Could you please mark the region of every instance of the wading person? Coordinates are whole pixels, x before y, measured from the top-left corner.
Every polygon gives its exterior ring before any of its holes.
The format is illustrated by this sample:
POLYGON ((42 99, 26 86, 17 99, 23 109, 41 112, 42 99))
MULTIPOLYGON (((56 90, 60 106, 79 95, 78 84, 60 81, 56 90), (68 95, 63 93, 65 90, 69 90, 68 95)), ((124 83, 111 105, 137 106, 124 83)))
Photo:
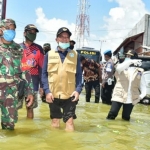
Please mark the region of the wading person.
MULTIPOLYGON (((25 40, 24 42, 20 44, 23 49, 22 70, 27 70, 29 71, 31 75, 35 93, 34 96, 34 101, 32 106, 27 108, 27 118, 34 118, 34 113, 33 109, 37 107, 38 107, 38 103, 37 99, 38 95, 38 90, 41 96, 43 93, 41 78, 42 71, 42 67, 44 58, 44 54, 43 50, 41 46, 35 43, 34 42, 36 38, 37 34, 39 31, 36 27, 36 26, 32 24, 28 24, 25 28, 24 30, 24 34, 25 40)), ((23 104, 23 100, 22 103, 19 107, 20 108, 21 108, 23 104)))
POLYGON ((103 66, 102 76, 102 80, 101 95, 102 103, 110 105, 111 103, 112 92, 114 87, 114 64, 112 58, 111 60, 112 54, 111 50, 107 50, 105 51, 104 52, 104 56, 106 63, 104 67, 103 66))
POLYGON ((86 102, 90 102, 91 95, 91 91, 93 87, 95 90, 95 103, 99 103, 100 95, 100 82, 102 81, 101 74, 101 65, 96 62, 95 61, 91 59, 87 59, 83 56, 81 54, 80 59, 82 67, 82 71, 84 72, 83 76, 85 84, 86 98, 86 102))
POLYGON ((43 46, 44 54, 46 55, 47 52, 51 50, 51 46, 50 43, 45 43, 43 46))
POLYGON ((10 19, 5 19, 0 22, 0 73, 0 98, 1 118, 1 123, 2 129, 6 129, 13 130, 16 122, 17 122, 18 118, 18 113, 17 109, 18 103, 18 88, 19 83, 22 79, 26 80, 25 85, 25 89, 23 90, 27 92, 23 93, 25 94, 27 98, 26 100, 27 104, 27 108, 31 106, 33 102, 33 86, 32 82, 31 77, 28 71, 21 72, 21 63, 22 53, 23 51, 19 44, 16 44, 13 40, 15 37, 16 32, 15 34, 16 25, 14 20, 10 19))
POLYGON ((52 119, 52 123, 51 126, 54 127, 59 127, 60 123, 60 119, 63 118, 63 120, 66 124, 66 126, 65 130, 68 131, 73 131, 74 129, 74 125, 73 121, 76 117, 75 111, 76 109, 76 105, 79 98, 79 95, 82 89, 82 72, 80 64, 80 59, 76 51, 72 50, 69 48, 70 44, 69 44, 71 33, 68 28, 64 27, 63 27, 58 30, 56 37, 56 41, 58 44, 56 50, 52 50, 47 53, 44 60, 44 63, 42 71, 42 78, 43 88, 46 95, 46 100, 49 104, 50 112, 50 118, 52 119), (63 112, 61 112, 61 107, 63 110, 63 112))
POLYGON ((73 40, 70 40, 70 47, 69 47, 72 51, 74 49, 74 45, 77 43, 73 40))
POLYGON ((124 62, 117 65, 115 75, 116 79, 116 83, 111 100, 112 100, 111 108, 108 114, 107 119, 114 119, 116 118, 121 107, 122 106, 123 106, 122 117, 122 119, 129 121, 132 110, 135 104, 145 97, 146 93, 146 86, 144 76, 142 75, 144 70, 141 68, 137 67, 137 65, 142 61, 138 59, 137 60, 137 55, 135 51, 134 50, 130 50, 126 53, 126 57, 124 61, 124 62), (139 90, 140 88, 140 92, 139 90))

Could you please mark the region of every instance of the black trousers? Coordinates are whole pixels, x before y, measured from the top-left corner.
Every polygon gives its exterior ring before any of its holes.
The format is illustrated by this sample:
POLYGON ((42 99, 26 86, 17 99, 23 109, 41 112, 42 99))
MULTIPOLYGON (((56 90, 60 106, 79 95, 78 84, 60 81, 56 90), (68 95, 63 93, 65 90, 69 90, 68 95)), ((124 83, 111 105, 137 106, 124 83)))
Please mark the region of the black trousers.
POLYGON ((97 81, 92 81, 85 83, 86 98, 86 102, 90 102, 91 94, 92 86, 95 90, 95 103, 99 103, 100 95, 100 85, 99 80, 95 80, 97 81))
POLYGON ((105 87, 103 88, 102 86, 101 91, 101 95, 102 103, 107 104, 109 104, 110 106, 111 102, 112 94, 114 87, 114 82, 112 82, 112 85, 108 85, 108 83, 105 83, 105 87))
POLYGON ((116 118, 121 107, 123 104, 122 118, 123 119, 129 121, 130 120, 130 116, 133 108, 135 106, 131 104, 124 104, 119 102, 113 101, 112 100, 111 108, 108 114, 107 119, 115 119, 116 118))

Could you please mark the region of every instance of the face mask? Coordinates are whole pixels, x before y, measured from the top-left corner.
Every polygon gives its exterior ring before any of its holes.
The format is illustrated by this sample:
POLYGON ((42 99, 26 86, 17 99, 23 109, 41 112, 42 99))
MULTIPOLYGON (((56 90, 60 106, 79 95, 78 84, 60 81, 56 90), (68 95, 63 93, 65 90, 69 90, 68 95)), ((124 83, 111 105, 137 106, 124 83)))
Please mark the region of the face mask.
POLYGON ((59 44, 58 44, 60 48, 65 49, 67 49, 70 45, 70 43, 63 43, 59 42, 59 44))
POLYGON ((74 49, 74 46, 72 45, 71 44, 69 48, 71 49, 74 49))
POLYGON ((36 38, 36 34, 32 33, 28 33, 27 31, 26 37, 29 41, 33 42, 36 38))
POLYGON ((124 60, 125 59, 119 59, 119 63, 122 63, 124 60))
POLYGON ((13 41, 14 37, 15 39, 16 32, 13 30, 4 30, 3 32, 3 36, 2 36, 5 40, 9 42, 13 41))
POLYGON ((130 58, 126 57, 125 60, 126 61, 130 60, 130 58))

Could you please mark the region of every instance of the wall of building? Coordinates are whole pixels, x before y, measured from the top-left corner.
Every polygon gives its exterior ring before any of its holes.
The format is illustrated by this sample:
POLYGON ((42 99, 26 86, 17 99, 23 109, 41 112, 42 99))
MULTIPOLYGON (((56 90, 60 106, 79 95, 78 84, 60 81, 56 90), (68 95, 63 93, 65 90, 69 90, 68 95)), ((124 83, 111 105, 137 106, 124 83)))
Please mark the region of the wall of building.
POLYGON ((136 24, 132 30, 128 33, 127 38, 141 33, 145 31, 145 29, 147 22, 148 18, 147 20, 148 16, 150 16, 150 15, 146 14, 147 15, 143 15, 145 16, 136 24))
POLYGON ((146 16, 145 19, 146 24, 145 25, 145 31, 143 41, 143 45, 146 46, 150 46, 150 15, 144 15, 146 16))

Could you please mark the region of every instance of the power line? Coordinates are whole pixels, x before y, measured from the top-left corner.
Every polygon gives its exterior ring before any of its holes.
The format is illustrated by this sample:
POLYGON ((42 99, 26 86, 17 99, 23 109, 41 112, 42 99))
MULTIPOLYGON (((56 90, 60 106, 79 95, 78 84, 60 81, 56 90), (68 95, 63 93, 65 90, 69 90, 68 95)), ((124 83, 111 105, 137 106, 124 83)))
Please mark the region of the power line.
MULTIPOLYGON (((118 29, 96 29, 98 30, 92 29, 94 30, 90 29, 90 33, 92 30, 92 32, 103 31, 109 31, 122 30, 128 30, 133 28, 127 28, 121 29, 122 28, 118 29)), ((52 32, 56 33, 58 31, 51 30, 53 31, 45 30, 40 30, 40 32, 52 32)), ((24 28, 27 24, 24 23, 19 21, 15 21, 18 22, 19 22, 19 23, 24 25, 25 26, 20 26, 24 28)), ((19 30, 15 29, 18 31, 25 31, 23 30, 19 30)), ((71 32, 74 33, 76 31, 71 32)))

